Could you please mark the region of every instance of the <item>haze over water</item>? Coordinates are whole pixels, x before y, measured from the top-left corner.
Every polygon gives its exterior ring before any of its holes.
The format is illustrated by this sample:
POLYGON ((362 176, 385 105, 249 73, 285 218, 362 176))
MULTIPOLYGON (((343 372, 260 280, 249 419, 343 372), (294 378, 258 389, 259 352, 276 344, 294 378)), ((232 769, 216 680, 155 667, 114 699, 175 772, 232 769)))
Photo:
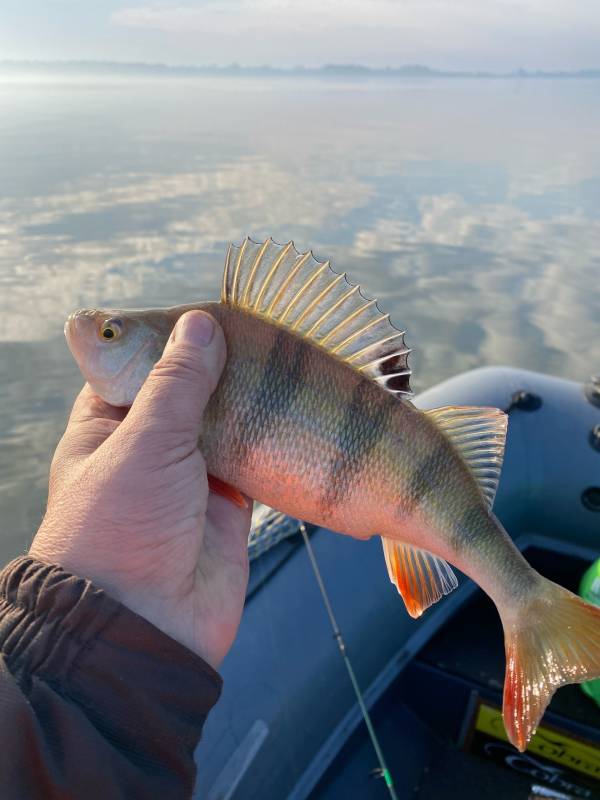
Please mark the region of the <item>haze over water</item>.
POLYGON ((43 514, 50 458, 82 380, 61 333, 66 315, 81 306, 118 307, 176 304, 217 297, 226 245, 247 235, 295 241, 299 251, 309 247, 376 297, 398 326, 406 327, 416 392, 460 371, 487 364, 507 364, 583 381, 600 368, 600 81, 405 80, 243 79, 162 79, 0 84, 0 555, 5 560, 25 550, 43 514))

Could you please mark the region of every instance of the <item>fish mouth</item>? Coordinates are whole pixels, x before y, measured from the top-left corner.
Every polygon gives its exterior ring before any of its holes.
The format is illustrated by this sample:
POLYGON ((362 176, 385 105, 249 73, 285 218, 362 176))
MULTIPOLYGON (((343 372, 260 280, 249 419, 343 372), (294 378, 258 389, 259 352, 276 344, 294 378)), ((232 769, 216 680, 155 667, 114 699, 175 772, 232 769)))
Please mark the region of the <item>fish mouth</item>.
POLYGON ((74 322, 75 317, 78 312, 74 312, 69 315, 65 322, 63 331, 68 345, 70 350, 72 351, 72 336, 73 334, 72 329, 74 322))
POLYGON ((82 316, 86 314, 86 311, 82 310, 77 310, 70 314, 64 324, 64 334, 68 345, 73 353, 73 346, 75 334, 81 332, 81 326, 79 321, 82 316))
POLYGON ((79 309, 70 314, 64 324, 64 333, 68 343, 72 341, 74 333, 84 333, 84 327, 89 327, 90 322, 94 323, 97 317, 100 312, 96 309, 79 309))
POLYGON ((96 309, 80 309, 70 314, 64 325, 64 333, 69 350, 85 376, 84 364, 87 353, 90 347, 89 342, 95 341, 97 334, 97 317, 100 312, 96 309))

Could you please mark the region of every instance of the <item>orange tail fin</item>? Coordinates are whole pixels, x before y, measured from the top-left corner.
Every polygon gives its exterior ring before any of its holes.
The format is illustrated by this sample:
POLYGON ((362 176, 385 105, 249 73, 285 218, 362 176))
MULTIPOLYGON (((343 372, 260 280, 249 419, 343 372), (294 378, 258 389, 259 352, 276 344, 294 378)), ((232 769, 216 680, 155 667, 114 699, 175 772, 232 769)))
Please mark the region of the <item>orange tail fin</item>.
POLYGON ((542 592, 515 616, 506 616, 503 620, 505 636, 506 668, 503 709, 504 723, 508 737, 512 744, 523 752, 534 733, 555 690, 562 685, 580 682, 600 676, 600 607, 592 606, 562 587, 544 579, 542 592))

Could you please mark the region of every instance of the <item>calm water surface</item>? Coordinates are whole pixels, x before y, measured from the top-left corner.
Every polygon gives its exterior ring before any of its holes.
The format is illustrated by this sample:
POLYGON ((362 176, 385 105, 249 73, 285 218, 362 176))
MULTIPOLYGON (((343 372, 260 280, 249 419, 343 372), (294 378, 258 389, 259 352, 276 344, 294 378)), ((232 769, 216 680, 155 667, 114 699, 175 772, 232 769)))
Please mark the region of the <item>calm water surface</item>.
POLYGON ((0 84, 0 559, 5 560, 25 549, 43 513, 49 462, 81 378, 62 338, 63 319, 76 307, 170 304, 217 297, 226 244, 247 235, 295 241, 360 282, 408 333, 416 391, 460 371, 484 364, 509 364, 583 380, 600 366, 600 82, 502 81, 351 82, 196 79, 97 83, 0 84))

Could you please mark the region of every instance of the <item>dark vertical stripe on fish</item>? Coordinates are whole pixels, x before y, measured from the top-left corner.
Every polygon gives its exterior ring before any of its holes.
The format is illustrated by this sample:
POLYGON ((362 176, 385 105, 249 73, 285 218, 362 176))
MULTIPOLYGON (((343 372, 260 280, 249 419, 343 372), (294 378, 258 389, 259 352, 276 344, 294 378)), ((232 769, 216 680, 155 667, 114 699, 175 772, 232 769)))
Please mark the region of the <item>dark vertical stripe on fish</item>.
POLYGON ((451 545, 455 552, 460 553, 468 549, 475 544, 480 550, 482 546, 482 539, 483 533, 486 529, 489 515, 482 501, 474 503, 465 509, 456 523, 452 532, 451 545))
POLYGON ((368 465, 368 456, 384 436, 389 434, 387 421, 391 412, 392 396, 382 392, 376 395, 370 382, 362 379, 356 386, 352 394, 351 402, 346 406, 337 431, 337 456, 329 463, 327 484, 320 501, 320 506, 324 514, 328 515, 332 509, 342 503, 349 493, 353 484, 362 470, 368 465), (373 402, 373 397, 377 397, 377 406, 373 402))
POLYGON ((402 490, 402 496, 398 508, 399 515, 402 519, 410 517, 414 514, 417 508, 429 494, 437 488, 437 477, 440 473, 440 453, 434 453, 426 456, 417 469, 412 470, 402 490))
POLYGON ((277 335, 268 356, 262 375, 256 385, 252 398, 248 401, 246 413, 240 417, 237 427, 238 433, 233 456, 241 464, 245 464, 250 454, 250 448, 257 450, 266 436, 272 436, 280 420, 287 417, 295 401, 301 393, 309 348, 303 341, 281 329, 277 335))

